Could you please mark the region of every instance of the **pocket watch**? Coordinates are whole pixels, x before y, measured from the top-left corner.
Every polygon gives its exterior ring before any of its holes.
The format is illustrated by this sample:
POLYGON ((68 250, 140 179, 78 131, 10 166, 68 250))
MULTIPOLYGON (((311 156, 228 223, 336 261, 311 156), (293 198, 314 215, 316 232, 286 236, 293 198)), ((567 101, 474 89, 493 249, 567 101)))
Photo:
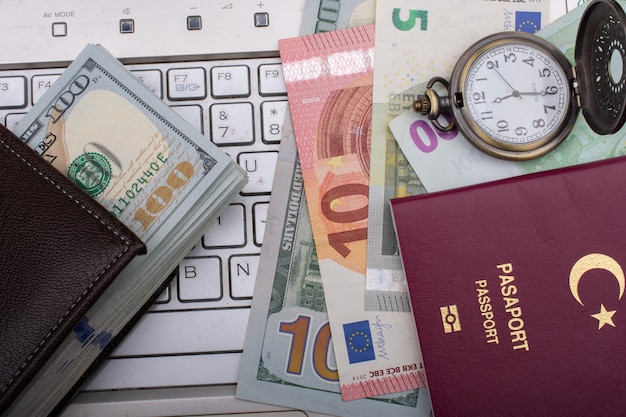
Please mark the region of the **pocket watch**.
POLYGON ((562 142, 573 128, 580 108, 589 126, 598 134, 616 133, 622 126, 626 118, 626 16, 622 8, 613 0, 592 0, 581 18, 576 39, 575 56, 576 65, 572 66, 564 54, 549 42, 535 35, 521 32, 503 32, 490 35, 476 42, 462 54, 454 68, 449 82, 440 76, 430 80, 423 95, 418 96, 413 105, 414 110, 427 116, 438 130, 448 131, 456 127, 475 146, 492 156, 512 160, 527 160, 546 154, 562 142), (438 119, 443 114, 451 115, 451 121, 444 126, 438 119), (439 84, 439 91, 446 89, 445 95, 440 96, 435 87, 439 84))

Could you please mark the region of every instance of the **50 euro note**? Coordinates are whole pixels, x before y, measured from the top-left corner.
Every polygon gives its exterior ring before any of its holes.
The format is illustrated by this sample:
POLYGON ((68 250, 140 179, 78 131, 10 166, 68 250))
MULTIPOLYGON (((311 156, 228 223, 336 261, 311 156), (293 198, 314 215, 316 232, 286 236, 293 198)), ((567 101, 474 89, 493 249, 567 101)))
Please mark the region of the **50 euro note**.
POLYGON ((364 310, 366 250, 368 219, 369 166, 374 26, 365 26, 283 40, 279 44, 302 171, 303 180, 327 308, 342 396, 345 401, 409 390, 424 386, 420 355, 412 315, 408 313, 368 312, 364 310))
MULTIPOLYGON (((53 357, 47 363, 35 384, 41 387, 60 381, 67 386, 66 393, 89 366, 156 291, 234 194, 240 191, 246 180, 245 173, 234 161, 213 145, 150 91, 101 46, 89 44, 14 129, 15 133, 33 149, 87 192, 141 238, 148 250, 148 254, 134 258, 88 312, 81 322, 82 329, 67 337, 53 357)), ((36 387, 30 385, 24 395, 33 399, 19 403, 37 405, 36 387)), ((35 415, 31 410, 11 410, 10 415, 35 415)))
MULTIPOLYGON (((618 156, 626 153, 626 134, 624 130, 611 135, 600 136, 590 128, 581 111, 572 130, 563 143, 546 155, 529 161, 508 161, 486 155, 471 145, 456 128, 453 132, 443 133, 434 128, 426 117, 408 110, 389 122, 389 126, 401 148, 429 192, 441 190, 562 167, 618 156)), ((538 31, 536 35, 545 38, 558 48, 573 65, 577 30, 585 6, 576 9, 538 31)), ((425 82, 419 86, 425 88, 425 82)), ((623 8, 626 3, 620 2, 623 8)))
POLYGON ((410 311, 407 289, 388 202, 392 198, 426 193, 421 176, 416 173, 397 143, 388 125, 390 121, 408 110, 418 95, 423 93, 422 85, 435 75, 449 74, 462 51, 474 41, 489 33, 523 27, 535 28, 546 23, 550 4, 545 0, 530 2, 507 2, 476 0, 378 0, 376 8, 376 61, 374 79, 369 209, 370 227, 368 235, 367 263, 366 308, 372 310, 410 311))
POLYGON ((340 387, 319 264, 304 191, 303 178, 290 119, 287 114, 283 131, 264 237, 251 310, 237 385, 237 397, 245 399, 344 417, 360 416, 371 417, 390 415, 401 417, 425 417, 430 415, 430 402, 427 390, 423 389, 343 402, 340 387))

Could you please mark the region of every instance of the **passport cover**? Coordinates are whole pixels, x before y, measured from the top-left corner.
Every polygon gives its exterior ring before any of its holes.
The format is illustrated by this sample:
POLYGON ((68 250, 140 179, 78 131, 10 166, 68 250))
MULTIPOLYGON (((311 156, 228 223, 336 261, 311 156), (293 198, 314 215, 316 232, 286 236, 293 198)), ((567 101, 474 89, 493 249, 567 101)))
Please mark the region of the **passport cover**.
POLYGON ((138 254, 147 251, 142 241, 105 209, 0 124, 0 286, 2 290, 0 304, 0 410, 6 410, 100 295, 131 260, 138 254))
POLYGON ((619 158, 425 195, 391 200, 391 206, 407 280, 435 417, 606 416, 624 416, 626 408, 626 307, 624 268, 626 264, 626 158, 619 158))

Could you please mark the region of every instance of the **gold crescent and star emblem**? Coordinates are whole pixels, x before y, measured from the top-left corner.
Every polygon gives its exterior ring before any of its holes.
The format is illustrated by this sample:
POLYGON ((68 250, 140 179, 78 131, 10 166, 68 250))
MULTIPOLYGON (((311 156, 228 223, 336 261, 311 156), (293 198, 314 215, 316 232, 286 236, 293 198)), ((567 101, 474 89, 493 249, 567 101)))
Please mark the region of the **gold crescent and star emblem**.
MULTIPOLYGON (((602 269, 611 273, 616 280, 619 286, 619 293, 618 300, 622 299, 626 286, 626 281, 623 269, 613 258, 604 254, 596 253, 592 253, 581 258, 575 263, 570 272, 569 281, 570 288, 572 295, 581 306, 585 306, 579 294, 579 283, 586 272, 593 269, 602 269)), ((607 324, 615 328, 613 317, 617 310, 608 311, 605 306, 601 304, 599 313, 590 315, 598 321, 598 330, 607 324)))

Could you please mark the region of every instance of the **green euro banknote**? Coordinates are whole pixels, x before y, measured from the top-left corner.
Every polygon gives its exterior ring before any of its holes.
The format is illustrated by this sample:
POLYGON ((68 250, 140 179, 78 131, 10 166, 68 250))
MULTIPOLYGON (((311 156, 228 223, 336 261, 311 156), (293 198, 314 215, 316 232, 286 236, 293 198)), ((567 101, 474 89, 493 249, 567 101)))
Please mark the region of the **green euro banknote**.
POLYGON ((304 7, 300 33, 301 35, 305 35, 342 29, 349 27, 362 26, 374 23, 375 10, 376 0, 307 0, 304 7))
POLYGON ((15 133, 46 160, 70 178, 119 219, 146 243, 148 253, 133 260, 88 312, 82 322, 96 336, 86 344, 76 332, 68 336, 37 378, 36 383, 24 392, 24 398, 34 398, 18 402, 33 408, 9 410, 9 416, 35 415, 34 408, 39 407, 36 388, 60 382, 68 387, 60 392, 67 392, 108 344, 147 301, 193 246, 232 196, 241 190, 246 181, 245 173, 233 160, 207 140, 134 77, 123 65, 99 45, 88 45, 14 129, 15 133))
POLYGON ((375 56, 370 179, 366 306, 367 310, 388 310, 410 305, 388 202, 390 198, 420 194, 426 191, 419 175, 415 173, 406 156, 399 148, 388 126, 390 121, 406 111, 420 92, 417 87, 422 81, 426 81, 437 72, 447 73, 451 70, 458 55, 450 51, 451 46, 464 43, 468 46, 487 33, 505 30, 514 30, 528 20, 534 25, 546 24, 549 5, 547 0, 532 2, 507 2, 476 0, 377 0, 375 56), (434 30, 439 37, 422 39, 434 30))
POLYGON ((431 409, 428 391, 423 389, 351 401, 342 401, 339 381, 321 276, 304 190, 304 182, 289 116, 285 122, 261 255, 238 381, 237 396, 246 399, 345 417, 359 416, 366 417, 388 416, 425 417, 430 415, 431 409))
MULTIPOLYGON (((438 132, 426 118, 408 110, 390 122, 389 126, 401 148, 429 192, 441 190, 562 167, 614 157, 626 154, 626 130, 623 129, 615 134, 602 136, 594 132, 589 126, 581 112, 579 112, 575 125, 565 141, 548 154, 536 159, 525 161, 506 161, 489 156, 477 150, 456 130, 446 133, 438 132)), ((579 22, 585 7, 578 7, 535 34, 553 43, 574 65, 574 53, 579 22)), ((419 86, 425 89, 425 82, 419 86)))

